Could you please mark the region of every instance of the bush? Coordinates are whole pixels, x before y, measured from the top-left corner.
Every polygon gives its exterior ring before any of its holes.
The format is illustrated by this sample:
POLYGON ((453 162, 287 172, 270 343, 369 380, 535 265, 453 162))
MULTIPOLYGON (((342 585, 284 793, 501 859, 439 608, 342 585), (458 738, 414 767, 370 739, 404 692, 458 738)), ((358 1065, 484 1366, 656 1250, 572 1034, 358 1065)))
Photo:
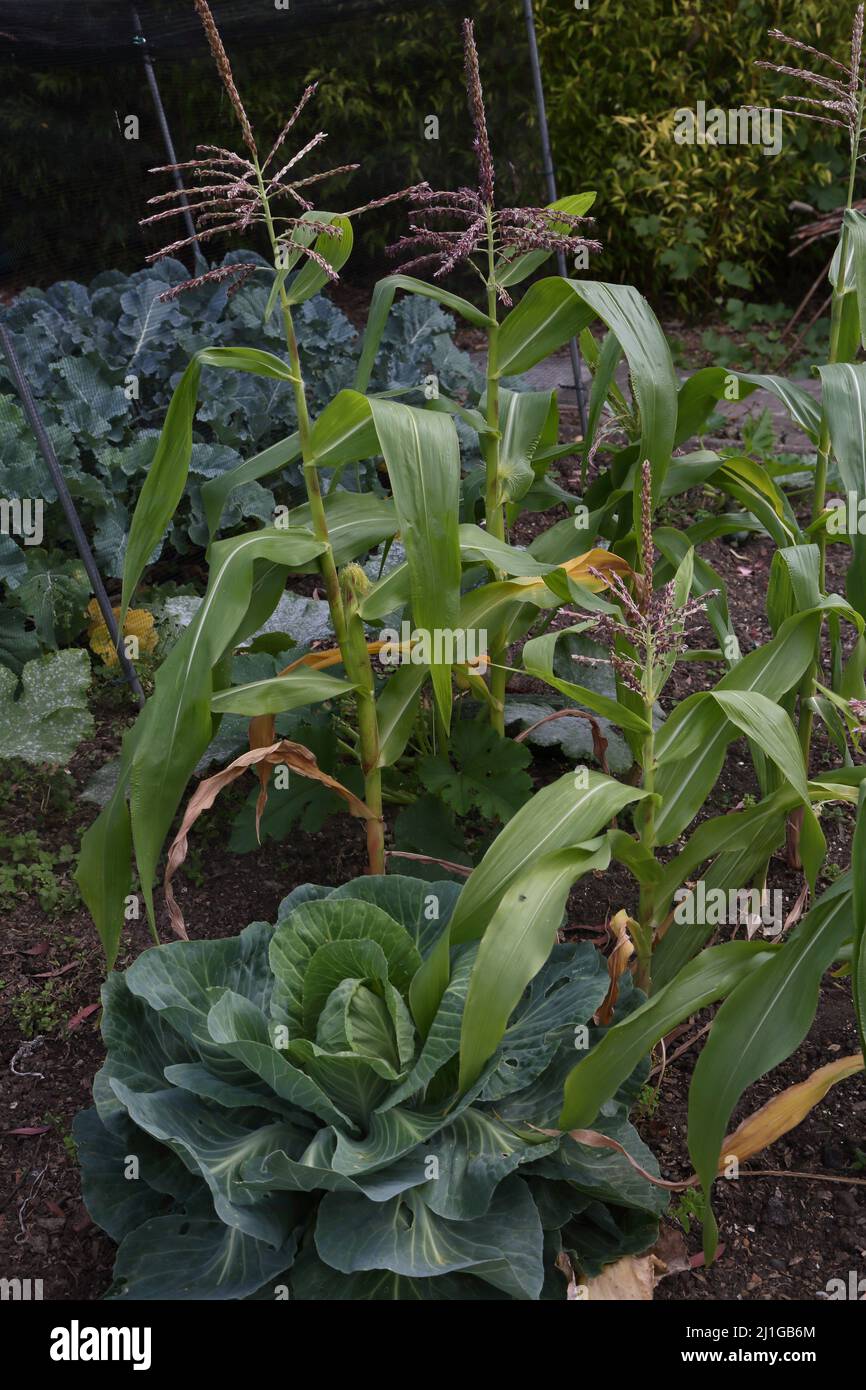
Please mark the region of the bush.
POLYGON ((674 112, 705 99, 708 107, 773 106, 783 92, 802 89, 754 66, 757 58, 799 65, 797 54, 767 38, 768 27, 781 27, 844 59, 848 50, 853 7, 828 0, 738 0, 707 6, 664 0, 592 0, 586 11, 562 3, 536 5, 552 138, 562 189, 597 187, 599 234, 606 248, 601 271, 605 279, 635 280, 646 292, 668 288, 684 299, 776 277, 783 282, 790 268, 776 264, 788 248, 791 199, 803 199, 824 210, 843 201, 836 181, 848 164, 846 143, 816 124, 785 119, 782 154, 770 159, 756 146, 677 145, 673 140, 674 112), (612 33, 624 35, 615 64, 609 60, 612 33))

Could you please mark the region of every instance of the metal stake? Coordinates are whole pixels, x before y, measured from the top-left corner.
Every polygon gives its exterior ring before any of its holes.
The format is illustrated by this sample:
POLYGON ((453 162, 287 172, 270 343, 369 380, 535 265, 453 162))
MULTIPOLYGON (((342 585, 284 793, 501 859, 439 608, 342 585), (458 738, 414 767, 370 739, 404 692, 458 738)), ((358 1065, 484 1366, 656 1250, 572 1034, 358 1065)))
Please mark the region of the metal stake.
MULTIPOLYGON (((136 34, 132 42, 141 49, 146 75, 168 159, 169 165, 176 165, 178 161, 157 81, 152 59, 147 48, 147 39, 134 3, 131 7, 136 34)), ((180 175, 178 169, 172 169, 172 175, 175 186, 179 193, 187 235, 191 239, 197 257, 202 257, 202 253, 180 175)))
POLYGON ((47 466, 104 620, 110 634, 124 674, 140 705, 144 706, 145 696, 137 675, 123 648, 115 617, 88 541, 55 453, 18 360, 8 330, 0 323, 0 342, 9 365, 13 381, 37 444, 47 466))
MULTIPOLYGON (((527 31, 544 167, 543 171, 547 189, 548 201, 552 203, 557 199, 556 178, 548 127, 544 92, 534 19, 532 0, 523 0, 527 31)), ((581 428, 585 437, 587 426, 586 411, 581 381, 581 360, 577 340, 572 338, 569 345, 570 355, 581 428)), ((567 267, 564 253, 560 250, 557 254, 558 272, 563 278, 567 278, 567 267)))

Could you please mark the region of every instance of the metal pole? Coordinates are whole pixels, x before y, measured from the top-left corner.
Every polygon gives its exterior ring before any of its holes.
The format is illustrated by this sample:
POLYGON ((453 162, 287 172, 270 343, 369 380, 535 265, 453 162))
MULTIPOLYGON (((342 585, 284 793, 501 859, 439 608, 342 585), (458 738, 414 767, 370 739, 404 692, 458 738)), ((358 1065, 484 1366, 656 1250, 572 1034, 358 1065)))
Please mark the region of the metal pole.
MULTIPOLYGON (((534 19, 532 0, 523 0, 529 46, 543 160, 544 166, 543 170, 549 203, 557 200, 557 193, 555 171, 550 140, 540 62, 534 19)), ((573 338, 569 345, 570 355, 581 428, 585 437, 587 426, 586 411, 581 381, 581 360, 577 341, 573 338)), ((557 255, 559 273, 564 279, 567 275, 565 255, 561 250, 557 255)))
POLYGON ((0 323, 0 342, 8 362, 14 384, 20 398, 23 409, 50 474, 103 617, 113 642, 124 674, 140 705, 145 704, 145 695, 134 669, 122 645, 115 617, 100 574, 51 442, 46 432, 28 384, 22 370, 6 327, 0 323))
MULTIPOLYGON (((133 41, 141 50, 147 79, 161 132, 169 164, 176 165, 178 161, 157 81, 151 56, 147 49, 147 41, 136 7, 131 5, 135 34, 133 41)), ((192 239, 196 256, 202 258, 202 253, 179 171, 174 168, 172 175, 175 186, 181 195, 180 199, 187 236, 192 239)))

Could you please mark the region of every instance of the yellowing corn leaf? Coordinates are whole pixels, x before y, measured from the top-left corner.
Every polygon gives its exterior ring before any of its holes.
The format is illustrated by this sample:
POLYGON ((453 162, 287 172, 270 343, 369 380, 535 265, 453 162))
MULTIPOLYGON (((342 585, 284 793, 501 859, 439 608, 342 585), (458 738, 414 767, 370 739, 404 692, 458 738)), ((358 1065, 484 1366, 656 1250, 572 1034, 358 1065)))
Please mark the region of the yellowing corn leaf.
MULTIPOLYGON (((727 1160, 734 1156, 741 1162, 770 1145, 802 1121, 836 1083, 866 1068, 863 1055, 856 1054, 839 1059, 816 1070, 809 1078, 786 1089, 745 1120, 725 1139, 719 1164, 719 1175, 724 1173, 727 1160)), ((671 1181, 656 1177, 648 1171, 615 1139, 592 1129, 572 1129, 567 1132, 573 1141, 591 1148, 613 1150, 622 1155, 636 1172, 653 1185, 672 1191, 680 1191, 697 1185, 699 1180, 696 1174, 685 1180, 671 1181)), ((560 1130, 541 1128, 530 1124, 529 1129, 550 1137, 561 1134, 560 1130)))
MULTIPOLYGON (((89 620, 88 630, 89 644, 94 653, 108 666, 119 665, 118 657, 110 634, 96 599, 92 599, 88 605, 87 612, 89 620)), ((157 639, 152 612, 142 609, 132 609, 127 612, 123 630, 123 637, 132 636, 137 639, 139 653, 150 653, 156 648, 157 639)), ((120 608, 115 606, 112 611, 116 620, 119 618, 120 608)))
POLYGON ((725 1161, 734 1156, 741 1162, 770 1145, 801 1122, 837 1082, 864 1069, 864 1057, 859 1053, 836 1060, 819 1068, 804 1081, 792 1086, 773 1098, 752 1115, 746 1118, 724 1141, 719 1167, 720 1174, 725 1168, 725 1161))
MULTIPOLYGON (((303 745, 285 739, 265 747, 254 748, 238 757, 224 769, 201 782, 189 802, 180 828, 169 850, 164 879, 164 890, 172 928, 181 939, 187 939, 183 917, 172 890, 171 883, 175 873, 187 856, 189 830, 200 815, 211 807, 222 789, 237 780, 248 768, 265 765, 268 770, 275 766, 287 766, 291 772, 318 781, 344 798, 352 815, 368 819, 374 815, 359 798, 341 783, 320 769, 312 752, 303 745)), ((257 832, 267 798, 267 781, 260 791, 256 809, 257 832)))
MULTIPOLYGON (((596 593, 606 587, 606 580, 597 577, 589 571, 594 570, 605 576, 615 572, 624 576, 631 573, 630 565, 622 558, 603 548, 595 548, 558 565, 557 569, 565 572, 568 578, 596 593)), ((543 576, 519 576, 510 578, 507 582, 517 597, 531 601, 533 594, 550 595, 543 576)))
MULTIPOLYGON (((305 665, 311 669, 321 670, 340 663, 343 659, 339 647, 309 652, 279 672, 277 676, 285 676, 300 666, 305 665)), ((403 643, 391 643, 387 641, 378 640, 366 644, 368 653, 372 656, 377 655, 383 647, 388 647, 393 651, 401 651, 408 650, 411 644, 403 643)))

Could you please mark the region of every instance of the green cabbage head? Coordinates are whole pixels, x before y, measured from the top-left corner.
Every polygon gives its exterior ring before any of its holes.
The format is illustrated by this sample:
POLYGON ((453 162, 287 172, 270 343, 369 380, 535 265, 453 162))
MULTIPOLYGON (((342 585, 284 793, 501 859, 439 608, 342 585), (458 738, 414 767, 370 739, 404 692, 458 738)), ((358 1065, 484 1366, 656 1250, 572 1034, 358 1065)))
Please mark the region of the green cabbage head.
MULTIPOLYGON (((568 1284, 555 1263, 563 1250, 582 1276, 593 1276, 605 1263, 651 1245, 666 1198, 620 1154, 540 1132, 556 1127, 565 1075, 602 1033, 590 1025, 609 983, 603 960, 589 944, 557 945, 515 1009, 498 1050, 470 1089, 460 1095, 457 1085, 461 1019, 476 944, 455 951, 450 982, 425 1040, 418 1033, 407 1001, 413 976, 451 915, 458 886, 390 876, 361 878, 336 890, 306 884, 283 901, 276 926, 255 922, 234 938, 181 942, 148 949, 122 974, 111 974, 103 990, 106 1062, 94 1081, 95 1108, 78 1115, 75 1128, 86 1202, 93 1219, 119 1244, 111 1299, 564 1299, 568 1284)), ((653 1173, 658 1168, 626 1118, 646 1066, 601 1108, 596 1124, 653 1173)), ((626 986, 621 1012, 639 1001, 626 986)))

